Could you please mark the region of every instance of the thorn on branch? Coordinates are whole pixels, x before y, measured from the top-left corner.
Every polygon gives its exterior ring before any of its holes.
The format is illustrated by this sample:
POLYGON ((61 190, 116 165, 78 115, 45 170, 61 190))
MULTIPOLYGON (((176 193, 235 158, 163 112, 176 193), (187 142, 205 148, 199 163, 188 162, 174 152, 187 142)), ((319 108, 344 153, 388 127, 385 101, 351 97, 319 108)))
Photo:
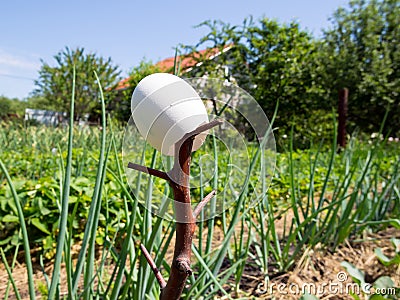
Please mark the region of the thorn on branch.
POLYGON ((216 191, 214 190, 211 192, 201 200, 194 210, 193 213, 194 218, 196 218, 200 213, 207 203, 216 195, 216 191))
POLYGON ((129 162, 128 164, 128 168, 140 171, 141 172, 158 177, 165 180, 170 181, 170 178, 167 173, 162 171, 150 168, 144 166, 129 162))
POLYGON ((167 284, 161 273, 157 267, 155 263, 147 250, 143 244, 140 244, 140 249, 141 247, 142 252, 145 257, 157 280, 159 284, 161 289, 163 289, 165 288, 167 284))
POLYGON ((192 275, 192 271, 190 265, 190 264, 187 260, 181 259, 183 260, 177 260, 177 265, 176 265, 179 272, 184 273, 189 276, 192 275))

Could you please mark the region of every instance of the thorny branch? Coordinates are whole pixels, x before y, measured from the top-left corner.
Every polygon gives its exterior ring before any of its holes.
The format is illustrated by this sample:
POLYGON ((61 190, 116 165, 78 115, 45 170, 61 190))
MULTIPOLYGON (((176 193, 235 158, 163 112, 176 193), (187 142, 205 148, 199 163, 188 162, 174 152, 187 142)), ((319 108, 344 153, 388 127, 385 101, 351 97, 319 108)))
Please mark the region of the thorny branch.
POLYGON ((176 226, 176 238, 173 262, 172 261, 170 276, 168 281, 165 285, 165 281, 145 247, 141 244, 141 249, 156 277, 161 289, 161 300, 177 300, 180 298, 188 276, 192 274, 191 265, 191 252, 192 240, 195 229, 195 219, 210 199, 216 195, 214 190, 203 199, 193 211, 191 207, 190 191, 190 187, 189 183, 191 155, 193 145, 193 141, 196 136, 222 123, 220 120, 214 120, 200 126, 193 131, 185 135, 175 146, 175 152, 174 165, 171 171, 165 172, 132 163, 128 163, 128 167, 160 178, 167 180, 173 189, 174 194, 176 217, 177 221, 176 226), (184 216, 184 223, 179 216, 184 216))
POLYGON ((140 246, 143 254, 145 257, 149 265, 154 273, 157 280, 162 290, 166 285, 166 282, 161 273, 157 267, 154 261, 146 248, 142 243, 140 246))
POLYGON ((207 203, 216 195, 216 191, 214 189, 213 191, 208 194, 208 195, 204 197, 196 207, 193 212, 193 216, 196 218, 200 213, 207 203))

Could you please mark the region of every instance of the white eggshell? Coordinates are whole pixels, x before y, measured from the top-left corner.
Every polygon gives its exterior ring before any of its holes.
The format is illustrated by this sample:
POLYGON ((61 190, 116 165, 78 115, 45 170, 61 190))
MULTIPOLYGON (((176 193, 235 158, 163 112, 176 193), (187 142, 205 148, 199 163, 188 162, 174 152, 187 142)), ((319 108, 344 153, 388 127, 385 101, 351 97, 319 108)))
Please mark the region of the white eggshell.
MULTIPOLYGON (((208 122, 208 116, 204 105, 201 99, 197 93, 188 83, 177 76, 165 73, 156 73, 146 77, 140 81, 133 93, 131 101, 131 109, 134 121, 140 133, 148 142, 152 146, 164 154, 170 156, 174 155, 174 146, 185 134, 194 130, 199 126, 208 122)), ((194 141, 193 151, 197 150, 202 144, 208 134, 204 133, 197 136, 194 141)))

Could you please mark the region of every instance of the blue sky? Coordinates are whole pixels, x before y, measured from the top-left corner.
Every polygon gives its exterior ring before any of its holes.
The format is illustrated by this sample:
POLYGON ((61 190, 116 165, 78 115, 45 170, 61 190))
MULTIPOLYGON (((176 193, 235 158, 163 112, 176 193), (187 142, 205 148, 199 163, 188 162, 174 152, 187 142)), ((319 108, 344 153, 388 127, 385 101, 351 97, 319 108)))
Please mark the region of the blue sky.
POLYGON ((54 64, 53 56, 66 46, 73 48, 80 46, 89 52, 95 52, 99 55, 112 58, 113 62, 119 66, 122 71, 121 76, 125 75, 144 58, 155 62, 174 55, 174 47, 179 44, 196 44, 205 33, 205 29, 193 28, 203 21, 216 19, 233 24, 241 24, 244 19, 251 15, 255 20, 265 17, 275 19, 282 23, 288 23, 293 20, 298 21, 303 29, 310 31, 316 36, 321 35, 321 28, 328 28, 330 24, 329 18, 337 7, 347 5, 348 0, 267 0, 227 1, 223 0, 183 1, 79 1, 75 0, 65 1, 48 0, 16 1, 2 1, 0 5, 0 95, 24 99, 34 88, 34 81, 38 76, 38 71, 41 65, 41 59, 50 64, 54 64))

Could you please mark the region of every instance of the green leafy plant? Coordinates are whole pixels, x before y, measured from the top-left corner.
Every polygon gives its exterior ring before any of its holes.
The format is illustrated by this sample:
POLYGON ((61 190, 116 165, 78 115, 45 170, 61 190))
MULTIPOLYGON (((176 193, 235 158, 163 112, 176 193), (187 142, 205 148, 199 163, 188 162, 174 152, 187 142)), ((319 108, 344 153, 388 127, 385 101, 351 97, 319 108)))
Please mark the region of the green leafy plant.
POLYGON ((395 238, 391 238, 392 246, 393 244, 395 250, 395 254, 394 256, 390 258, 384 254, 382 248, 376 248, 374 251, 380 263, 386 266, 396 265, 400 265, 400 240, 395 238))
MULTIPOLYGON (((388 276, 382 276, 377 279, 371 284, 365 281, 365 276, 364 272, 358 269, 353 265, 345 261, 344 260, 341 264, 347 271, 352 278, 354 282, 360 286, 360 290, 367 298, 372 300, 387 299, 397 299, 397 292, 393 280, 388 276), (374 289, 382 292, 380 293, 373 293, 374 289)), ((357 300, 361 300, 360 296, 356 293, 352 293, 352 297, 357 300)))

